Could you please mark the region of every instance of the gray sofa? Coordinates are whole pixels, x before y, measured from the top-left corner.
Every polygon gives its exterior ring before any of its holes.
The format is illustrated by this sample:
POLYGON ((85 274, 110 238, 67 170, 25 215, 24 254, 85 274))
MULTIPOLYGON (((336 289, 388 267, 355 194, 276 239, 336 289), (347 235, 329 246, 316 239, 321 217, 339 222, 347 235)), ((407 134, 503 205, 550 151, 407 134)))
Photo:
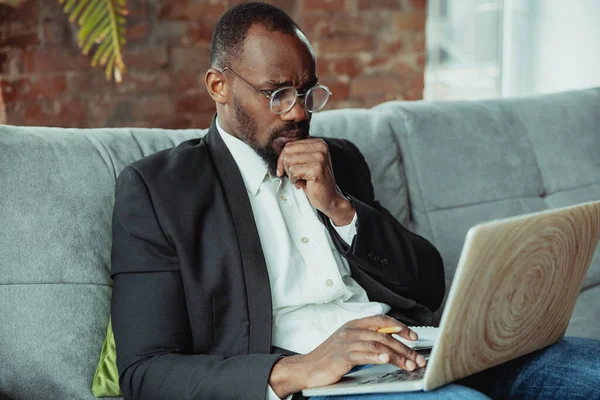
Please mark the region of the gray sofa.
MULTIPOLYGON (((16 399, 92 399, 91 384, 108 324, 111 289, 110 277, 111 219, 115 178, 124 165, 142 157, 204 134, 205 130, 113 129, 67 129, 0 126, 0 397, 16 399)), ((600 88, 530 98, 473 102, 388 102, 371 109, 325 111, 314 116, 312 134, 349 138, 360 147, 371 167, 376 195, 404 225, 431 240, 442 252, 449 286, 468 227, 482 221, 582 202, 600 199, 600 88)), ((600 257, 596 254, 567 333, 600 339, 600 257)))

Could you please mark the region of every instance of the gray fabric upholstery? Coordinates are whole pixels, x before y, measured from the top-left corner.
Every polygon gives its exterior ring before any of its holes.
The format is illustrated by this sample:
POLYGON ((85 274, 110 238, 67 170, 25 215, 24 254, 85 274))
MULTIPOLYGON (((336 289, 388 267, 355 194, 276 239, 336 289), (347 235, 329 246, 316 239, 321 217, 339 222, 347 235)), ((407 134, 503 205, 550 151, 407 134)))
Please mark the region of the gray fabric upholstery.
MULTIPOLYGON (((92 399, 91 384, 108 321, 110 298, 110 228, 115 177, 125 165, 143 156, 204 134, 206 130, 112 129, 65 129, 0 126, 0 363, 0 398, 65 398, 92 399)), ((444 257, 448 285, 452 278, 468 227, 478 222, 586 201, 600 199, 600 100, 600 88, 522 99, 469 102, 388 102, 369 110, 336 110, 315 114, 311 134, 351 139, 361 149, 370 166, 377 197, 404 225, 433 241, 444 257)), ((600 339, 600 257, 596 253, 567 334, 600 339)))

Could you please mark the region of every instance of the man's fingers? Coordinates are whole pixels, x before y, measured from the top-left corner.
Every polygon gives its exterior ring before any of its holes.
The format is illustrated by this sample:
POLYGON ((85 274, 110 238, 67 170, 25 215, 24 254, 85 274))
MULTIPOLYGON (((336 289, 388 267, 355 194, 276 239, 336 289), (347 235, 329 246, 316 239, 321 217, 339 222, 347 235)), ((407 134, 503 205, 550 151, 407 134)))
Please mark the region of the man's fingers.
MULTIPOLYGON (((418 339, 418 335, 408 327, 407 327, 396 333, 397 334, 405 339, 409 340, 414 341, 418 339)), ((389 332, 385 332, 383 333, 387 333, 389 332)))
POLYGON ((383 345, 389 348, 392 352, 390 355, 390 363, 403 368, 406 367, 410 368, 411 365, 422 367, 426 365, 426 361, 424 357, 420 355, 414 350, 408 347, 388 334, 368 331, 364 331, 363 336, 364 340, 378 341, 383 345))
POLYGON ((350 361, 355 364, 364 363, 369 363, 384 364, 389 363, 406 370, 411 371, 418 367, 422 367, 426 365, 426 360, 421 356, 411 350, 404 354, 399 352, 387 343, 376 340, 363 340, 355 342, 349 354, 356 358, 359 355, 368 359, 368 361, 351 359, 350 361))
POLYGON ((360 351, 353 351, 348 354, 349 360, 353 365, 376 364, 385 364, 389 363, 390 359, 389 354, 382 352, 381 353, 360 351))
POLYGON ((402 331, 408 329, 408 327, 395 319, 389 316, 382 314, 373 316, 367 317, 350 321, 344 325, 356 329, 363 329, 373 331, 377 331, 378 329, 390 327, 397 327, 401 329, 394 333, 398 333, 402 331))
POLYGON ((312 161, 326 161, 328 154, 328 149, 326 144, 320 139, 307 139, 293 142, 289 142, 285 145, 278 158, 277 165, 277 175, 281 176, 285 170, 287 172, 286 166, 292 165, 298 163, 304 163, 312 161))
POLYGON ((301 180, 306 181, 313 181, 317 178, 323 174, 323 165, 316 162, 312 162, 304 164, 294 164, 284 168, 290 180, 290 182, 296 185, 297 181, 301 180))

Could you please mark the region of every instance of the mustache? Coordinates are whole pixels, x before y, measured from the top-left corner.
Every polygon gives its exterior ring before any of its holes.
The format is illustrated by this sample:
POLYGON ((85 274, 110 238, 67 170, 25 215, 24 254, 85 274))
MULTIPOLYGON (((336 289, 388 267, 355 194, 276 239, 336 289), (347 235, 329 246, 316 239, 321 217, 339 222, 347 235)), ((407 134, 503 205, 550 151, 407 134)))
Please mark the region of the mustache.
POLYGON ((298 140, 305 139, 309 136, 309 124, 304 121, 300 123, 287 123, 281 126, 274 129, 271 134, 271 140, 275 139, 282 136, 286 136, 293 131, 298 140))

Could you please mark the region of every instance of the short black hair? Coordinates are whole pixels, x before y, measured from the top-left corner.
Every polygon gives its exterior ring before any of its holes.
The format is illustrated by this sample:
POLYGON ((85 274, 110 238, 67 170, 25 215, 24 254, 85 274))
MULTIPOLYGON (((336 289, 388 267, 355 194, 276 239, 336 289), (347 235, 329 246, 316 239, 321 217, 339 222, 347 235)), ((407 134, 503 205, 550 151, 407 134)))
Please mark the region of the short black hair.
POLYGON ((298 26, 283 10, 268 4, 257 2, 247 2, 234 6, 223 14, 219 20, 214 30, 211 44, 210 61, 212 67, 221 68, 232 65, 233 61, 240 56, 243 43, 251 26, 255 24, 261 24, 269 30, 294 35, 298 26))

